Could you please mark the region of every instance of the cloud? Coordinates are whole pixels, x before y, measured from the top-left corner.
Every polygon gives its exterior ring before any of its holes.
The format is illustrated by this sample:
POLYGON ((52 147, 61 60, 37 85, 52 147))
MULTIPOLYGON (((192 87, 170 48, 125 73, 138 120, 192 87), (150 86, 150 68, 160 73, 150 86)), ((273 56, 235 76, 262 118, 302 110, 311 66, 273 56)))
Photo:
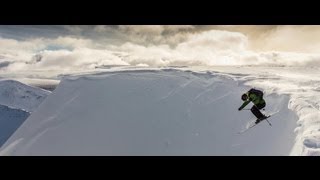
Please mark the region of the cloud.
POLYGON ((159 25, 120 25, 119 28, 120 31, 127 33, 141 35, 160 35, 163 31, 164 30, 163 26, 159 25))
POLYGON ((191 30, 195 29, 195 27, 191 25, 163 25, 164 29, 167 31, 174 32, 178 32, 191 30))
POLYGON ((74 34, 79 35, 84 31, 83 27, 85 26, 80 26, 68 25, 64 25, 63 28, 65 28, 70 34, 74 34))
POLYGON ((93 27, 93 31, 97 33, 114 32, 116 30, 112 27, 114 26, 101 25, 97 25, 93 27))
POLYGON ((41 70, 64 69, 68 70, 89 69, 106 65, 114 65, 157 66, 206 66, 229 65, 268 65, 291 66, 311 66, 320 65, 317 50, 320 41, 319 26, 236 26, 195 26, 187 25, 185 26, 154 25, 150 26, 77 26, 70 30, 82 35, 69 36, 67 35, 50 38, 41 37, 19 40, 0 38, 0 55, 7 57, 4 64, 0 70, 14 71, 29 70, 41 70), (89 30, 96 36, 94 38, 87 35, 89 30), (116 43, 112 38, 120 38, 116 43))
POLYGON ((29 39, 20 41, 12 39, 10 39, 0 38, 0 54, 10 58, 14 60, 23 61, 29 61, 34 54, 53 46, 58 47, 60 47, 60 49, 71 49, 83 47, 92 48, 98 46, 98 44, 92 42, 92 40, 88 39, 84 39, 69 37, 57 37, 59 38, 51 39, 41 38, 29 39))
POLYGON ((130 42, 139 44, 144 45, 156 45, 167 44, 173 46, 177 45, 176 44, 181 42, 188 38, 193 32, 194 28, 194 26, 190 25, 122 25, 118 26, 116 31, 118 35, 124 39, 125 39, 130 42))
POLYGON ((0 38, 0 54, 13 60, 20 61, 22 61, 26 59, 30 59, 32 55, 31 54, 30 52, 33 52, 44 48, 45 46, 41 41, 40 39, 35 39, 27 41, 19 41, 12 39, 8 39, 0 38))
POLYGON ((232 65, 229 63, 237 64, 237 59, 245 53, 247 44, 247 38, 243 34, 224 31, 213 30, 206 32, 189 36, 187 40, 183 42, 172 48, 168 45, 158 45, 144 46, 131 43, 127 43, 114 50, 125 52, 127 52, 131 55, 123 59, 130 64, 134 65, 140 63, 147 64, 150 66, 182 65, 232 65))
POLYGON ((264 43, 259 46, 262 46, 261 50, 271 50, 291 52, 310 53, 318 53, 320 46, 320 26, 276 26, 278 27, 273 29, 256 40, 264 43))
POLYGON ((319 64, 319 54, 314 54, 291 52, 270 51, 268 52, 256 52, 249 49, 249 38, 242 33, 216 30, 211 30, 191 35, 184 41, 178 44, 173 48, 167 45, 158 45, 144 46, 131 43, 126 43, 116 50, 121 51, 130 53, 130 55, 123 59, 131 65, 135 65, 141 63, 151 66, 182 65, 212 66, 219 65, 258 65, 293 66, 308 66, 316 64, 319 64))
POLYGON ((248 37, 249 42, 248 47, 251 50, 260 52, 273 51, 277 51, 301 53, 319 53, 320 43, 320 25, 283 25, 279 26, 271 25, 253 25, 249 26, 245 25, 234 25, 232 26, 207 26, 202 28, 198 27, 196 29, 208 29, 212 28, 222 30, 237 32, 241 33, 248 37))
POLYGON ((64 50, 54 51, 45 51, 41 52, 42 60, 38 63, 34 64, 36 68, 45 69, 92 69, 97 66, 108 65, 128 65, 112 52, 105 50, 101 50, 85 48, 77 48, 71 51, 64 50))
POLYGON ((195 49, 199 50, 201 48, 210 49, 210 51, 232 50, 233 51, 242 51, 246 50, 246 47, 248 42, 247 37, 240 33, 234 32, 213 30, 205 32, 198 34, 196 34, 190 37, 189 38, 186 42, 180 43, 177 47, 177 49, 190 48, 187 50, 195 49))
POLYGON ((46 44, 49 45, 49 44, 54 45, 58 45, 64 47, 74 48, 81 47, 94 47, 95 45, 96 44, 91 41, 93 40, 80 38, 64 37, 59 37, 56 39, 51 40, 46 40, 46 44))

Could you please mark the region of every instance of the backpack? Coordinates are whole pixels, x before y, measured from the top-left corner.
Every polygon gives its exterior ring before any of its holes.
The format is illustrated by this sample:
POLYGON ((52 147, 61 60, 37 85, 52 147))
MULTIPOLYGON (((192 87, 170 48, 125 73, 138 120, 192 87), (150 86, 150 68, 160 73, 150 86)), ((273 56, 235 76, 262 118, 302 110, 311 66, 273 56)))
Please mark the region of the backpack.
POLYGON ((249 93, 252 93, 258 96, 259 97, 263 98, 263 92, 259 90, 253 88, 249 90, 249 93))

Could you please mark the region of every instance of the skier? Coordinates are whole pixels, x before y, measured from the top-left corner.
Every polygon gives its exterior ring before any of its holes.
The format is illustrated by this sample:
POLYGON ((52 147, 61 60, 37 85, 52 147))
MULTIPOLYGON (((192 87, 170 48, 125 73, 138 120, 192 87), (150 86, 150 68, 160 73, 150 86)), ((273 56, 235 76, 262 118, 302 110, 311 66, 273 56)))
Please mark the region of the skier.
POLYGON ((257 124, 258 123, 262 120, 266 118, 266 116, 261 113, 260 110, 266 106, 265 100, 263 98, 263 92, 259 90, 253 88, 241 96, 241 98, 244 102, 238 110, 240 111, 247 105, 251 102, 253 102, 254 105, 252 106, 251 111, 256 117, 257 119, 255 123, 257 124))

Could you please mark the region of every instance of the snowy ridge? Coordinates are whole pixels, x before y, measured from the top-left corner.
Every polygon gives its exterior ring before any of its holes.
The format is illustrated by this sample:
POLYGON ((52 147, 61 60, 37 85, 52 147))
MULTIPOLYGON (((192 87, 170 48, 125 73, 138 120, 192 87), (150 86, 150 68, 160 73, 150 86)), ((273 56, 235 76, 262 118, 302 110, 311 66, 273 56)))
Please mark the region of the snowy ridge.
POLYGON ((303 155, 308 156, 320 156, 320 103, 319 99, 320 95, 320 73, 319 68, 314 67, 312 68, 301 68, 297 67, 283 68, 276 68, 256 67, 252 68, 248 67, 231 67, 227 68, 216 68, 214 72, 229 77, 242 84, 263 89, 267 93, 273 93, 289 95, 290 99, 288 104, 288 108, 295 112, 298 117, 295 130, 295 143, 290 154, 290 155, 299 156, 303 155))
POLYGON ((294 130, 297 134, 296 140, 297 142, 292 151, 292 155, 320 156, 320 120, 319 103, 316 98, 320 96, 308 97, 298 96, 294 96, 289 104, 289 108, 290 108, 297 112, 299 119, 297 122, 298 127, 294 130))
POLYGON ((5 105, 12 108, 20 109, 25 111, 30 112, 34 111, 39 105, 50 93, 50 91, 48 91, 35 87, 29 86, 18 81, 10 80, 1 80, 0 83, 0 104, 5 105))
POLYGON ((268 103, 267 112, 281 111, 270 120, 274 127, 262 123, 251 131, 240 136, 235 134, 253 118, 252 113, 236 111, 241 104, 240 95, 250 87, 238 82, 227 76, 212 72, 183 71, 174 69, 167 69, 154 71, 146 70, 104 73, 65 78, 56 89, 14 134, 9 139, 0 150, 0 155, 288 155, 294 144, 294 131, 297 118, 295 114, 288 109, 289 96, 272 93, 266 93, 266 99, 268 103))

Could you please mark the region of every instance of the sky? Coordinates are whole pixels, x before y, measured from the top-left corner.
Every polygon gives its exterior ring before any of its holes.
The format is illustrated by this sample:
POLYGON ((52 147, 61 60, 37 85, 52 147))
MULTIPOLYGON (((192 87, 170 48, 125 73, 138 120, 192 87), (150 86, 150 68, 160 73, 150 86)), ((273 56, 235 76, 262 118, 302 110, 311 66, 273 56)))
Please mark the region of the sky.
POLYGON ((62 70, 94 69, 98 67, 112 65, 127 65, 153 67, 164 66, 208 66, 241 65, 266 65, 289 66, 312 66, 319 65, 320 26, 299 26, 285 25, 281 26, 265 25, 111 25, 0 25, 0 71, 7 72, 46 70, 62 70))

